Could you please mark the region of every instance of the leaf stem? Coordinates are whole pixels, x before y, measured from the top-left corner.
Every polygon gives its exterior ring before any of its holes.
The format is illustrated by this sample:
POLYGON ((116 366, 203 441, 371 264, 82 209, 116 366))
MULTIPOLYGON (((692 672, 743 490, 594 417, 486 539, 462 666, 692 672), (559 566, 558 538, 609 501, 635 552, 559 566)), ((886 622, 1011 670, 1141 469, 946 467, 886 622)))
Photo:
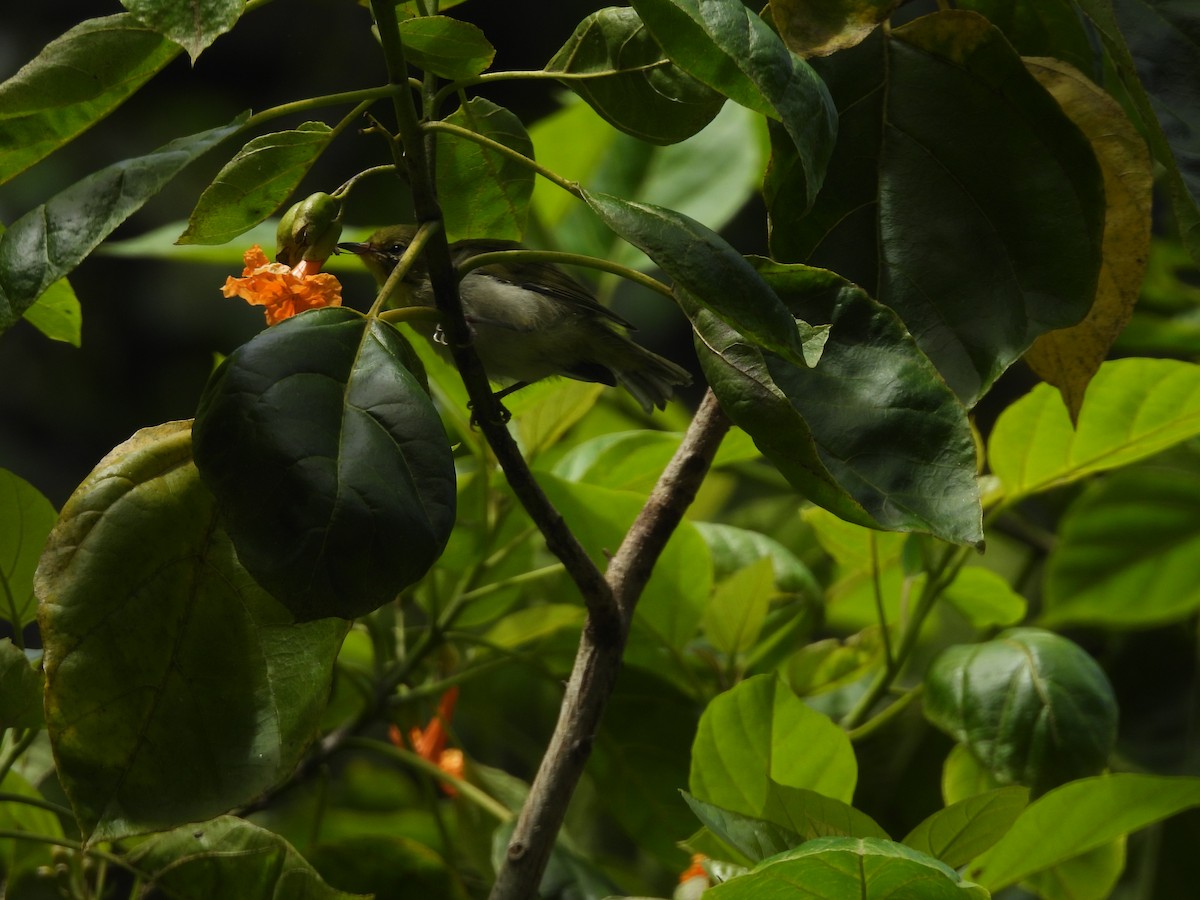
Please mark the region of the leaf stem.
POLYGON ((469 140, 507 157, 530 169, 579 199, 583 199, 582 191, 578 183, 566 179, 532 159, 503 144, 471 130, 451 123, 440 121, 425 122, 422 127, 425 131, 442 132, 469 140))
POLYGON ((590 268, 616 275, 673 299, 671 288, 650 276, 627 267, 607 260, 576 253, 523 249, 515 249, 483 253, 470 257, 456 267, 460 278, 470 271, 484 266, 513 261, 547 262, 562 265, 571 265, 590 268))
MULTIPOLYGON (((374 101, 394 96, 406 88, 407 84, 390 84, 384 86, 330 94, 291 102, 263 110, 250 116, 242 126, 241 131, 252 130, 267 121, 289 115, 307 112, 329 106, 353 103, 369 105, 374 101)), ((356 109, 355 114, 362 115, 356 109)))
POLYGON ((13 829, 0 829, 0 839, 23 840, 71 849, 86 856, 92 856, 124 869, 143 881, 152 882, 153 878, 116 854, 93 847, 85 847, 82 842, 66 838, 13 829))
POLYGON ((390 298, 408 273, 417 257, 421 254, 432 237, 441 231, 440 219, 422 223, 419 227, 412 241, 405 250, 399 261, 390 273, 368 313, 368 317, 375 318, 380 316, 383 304, 390 298))
POLYGON ((517 80, 581 81, 590 79, 610 77, 615 74, 625 74, 652 70, 670 65, 669 59, 662 59, 652 63, 616 70, 571 73, 546 70, 517 70, 494 72, 487 72, 468 78, 457 80, 444 86, 434 95, 432 105, 435 110, 451 95, 461 92, 463 89, 481 84, 517 80))
POLYGON ((68 808, 39 797, 32 797, 12 792, 2 791, 0 795, 0 803, 8 802, 24 804, 42 809, 69 820, 73 817, 72 811, 68 808))

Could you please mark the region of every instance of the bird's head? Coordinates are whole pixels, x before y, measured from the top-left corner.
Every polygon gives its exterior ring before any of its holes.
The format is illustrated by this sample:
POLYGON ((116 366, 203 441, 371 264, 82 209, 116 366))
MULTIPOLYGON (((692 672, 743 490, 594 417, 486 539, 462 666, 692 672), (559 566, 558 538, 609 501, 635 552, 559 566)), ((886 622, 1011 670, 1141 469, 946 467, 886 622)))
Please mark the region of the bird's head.
POLYGON ((394 225, 378 229, 363 242, 344 242, 337 245, 339 250, 353 253, 359 256, 378 282, 382 283, 396 266, 416 235, 417 227, 412 225, 394 225))

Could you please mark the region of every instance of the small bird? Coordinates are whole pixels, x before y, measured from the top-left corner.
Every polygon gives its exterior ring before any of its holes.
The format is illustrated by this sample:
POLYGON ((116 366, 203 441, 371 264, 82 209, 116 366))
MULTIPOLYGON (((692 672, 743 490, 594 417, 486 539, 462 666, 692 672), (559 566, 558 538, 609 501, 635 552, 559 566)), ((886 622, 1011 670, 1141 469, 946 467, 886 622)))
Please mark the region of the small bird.
MULTIPOLYGON (((473 333, 473 344, 491 381, 510 385, 496 395, 501 397, 548 376, 562 376, 581 381, 624 386, 648 414, 654 406, 663 409, 676 387, 691 384, 691 375, 678 365, 638 345, 624 333, 634 326, 596 301, 590 292, 553 264, 523 261, 482 266, 472 270, 461 280, 459 288, 464 315, 473 333)), ((361 243, 338 243, 339 249, 357 254, 382 286, 417 232, 413 225, 383 227, 361 243)), ((435 303, 427 272, 419 260, 404 278, 407 305, 433 307, 435 303)), ((516 242, 470 239, 450 245, 452 260, 457 267, 468 258, 489 252, 522 249, 516 242)), ((444 349, 445 339, 438 327, 427 336, 444 349)))

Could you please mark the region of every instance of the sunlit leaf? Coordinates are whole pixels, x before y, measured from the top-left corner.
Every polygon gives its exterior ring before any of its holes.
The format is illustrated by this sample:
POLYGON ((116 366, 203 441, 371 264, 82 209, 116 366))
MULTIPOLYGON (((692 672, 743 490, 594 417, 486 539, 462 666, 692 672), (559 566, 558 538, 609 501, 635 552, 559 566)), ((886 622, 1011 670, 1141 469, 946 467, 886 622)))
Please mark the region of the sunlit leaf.
POLYGON ((180 48, 126 13, 83 21, 46 45, 38 56, 0 86, 0 184, 22 172, 108 115, 178 54, 180 48))
POLYGON ((480 74, 490 67, 496 52, 481 29, 471 23, 440 15, 433 15, 400 20, 399 25, 400 36, 403 40, 406 62, 445 79, 465 79, 480 74))
POLYGON ((194 64, 199 55, 221 35, 232 29, 246 8, 245 0, 207 0, 185 3, 174 0, 121 0, 122 5, 139 20, 186 50, 194 64))
POLYGON ((1096 300, 1084 320, 1070 328, 1052 331, 1038 337, 1025 357, 1036 373, 1061 391, 1074 420, 1078 415, 1087 385, 1104 360, 1113 342, 1128 322, 1138 300, 1149 251, 1153 171, 1147 147, 1116 101, 1069 65, 1053 59, 1025 59, 1026 66, 1051 93, 1091 143, 1103 175, 1106 206, 1101 265, 1096 300))
POLYGON ((916 826, 902 841, 905 845, 934 857, 954 868, 959 868, 995 844, 1010 828, 1023 809, 1028 805, 1029 793, 1027 787, 1011 786, 976 795, 948 806, 929 816, 916 826))
POLYGON ((221 170, 201 195, 189 218, 187 228, 177 241, 181 244, 221 244, 233 239, 266 219, 284 203, 298 186, 306 173, 327 146, 332 136, 332 130, 322 122, 307 122, 295 129, 256 137, 247 143, 221 170))

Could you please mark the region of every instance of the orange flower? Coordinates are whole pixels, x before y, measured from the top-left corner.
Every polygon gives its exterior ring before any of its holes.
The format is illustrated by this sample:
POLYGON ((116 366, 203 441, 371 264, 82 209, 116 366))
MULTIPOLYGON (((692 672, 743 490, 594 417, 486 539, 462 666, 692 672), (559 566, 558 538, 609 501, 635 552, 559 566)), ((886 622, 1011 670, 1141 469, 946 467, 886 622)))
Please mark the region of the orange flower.
POLYGON ((679 882, 683 883, 695 878, 703 878, 707 882, 709 875, 701 863, 708 858, 703 854, 698 853, 691 856, 691 864, 688 869, 681 873, 679 877, 679 882))
POLYGON ((255 244, 244 255, 245 269, 241 278, 228 277, 222 291, 225 297, 239 296, 250 304, 264 306, 267 325, 273 325, 308 309, 341 305, 341 286, 336 277, 327 273, 320 273, 320 263, 310 260, 303 260, 293 269, 281 263, 269 263, 260 245, 255 244))
MULTIPOLYGON (((465 761, 461 750, 445 748, 448 737, 446 727, 452 716, 458 693, 458 686, 453 686, 441 696, 437 712, 424 729, 416 728, 411 729, 409 737, 413 752, 425 759, 434 763, 444 771, 461 779, 465 771, 465 761)), ((396 746, 403 747, 404 743, 401 731, 395 724, 389 727, 389 737, 396 746)), ((458 793, 454 787, 446 783, 439 783, 442 791, 452 797, 458 793)))

